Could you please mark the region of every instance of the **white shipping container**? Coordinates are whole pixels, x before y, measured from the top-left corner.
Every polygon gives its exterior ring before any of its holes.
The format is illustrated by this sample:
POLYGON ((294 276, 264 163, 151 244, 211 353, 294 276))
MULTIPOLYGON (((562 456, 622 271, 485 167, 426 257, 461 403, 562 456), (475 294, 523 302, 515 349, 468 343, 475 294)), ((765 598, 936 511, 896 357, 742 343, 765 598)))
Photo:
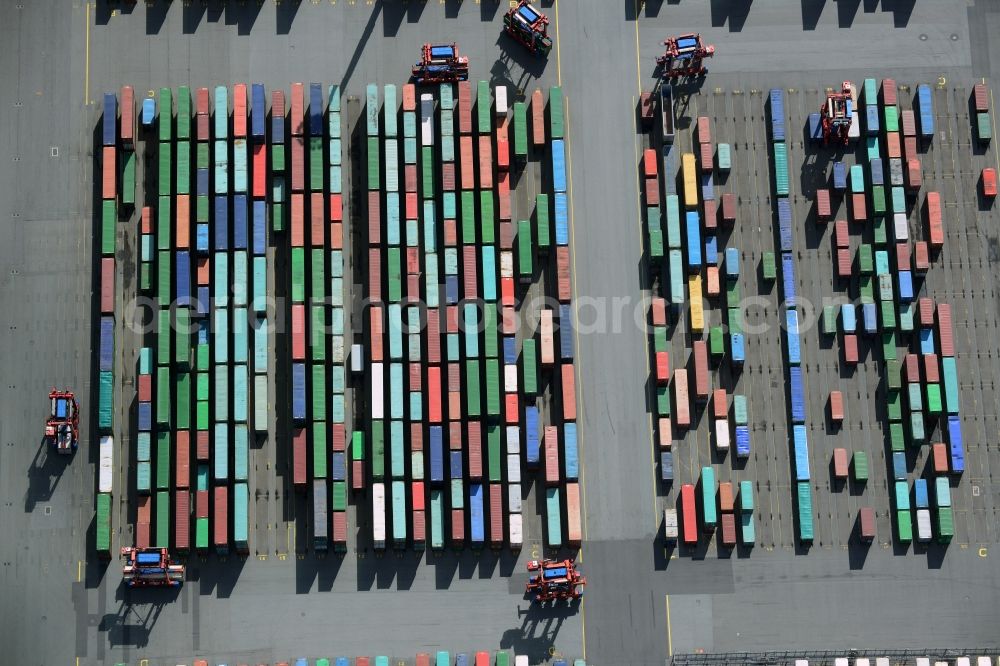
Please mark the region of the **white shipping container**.
POLYGON ((842 658, 836 658, 834 662, 835 666, 849 666, 849 659, 845 657, 840 657, 842 658))
POLYGON ((860 138, 860 133, 859 114, 857 110, 853 110, 852 115, 851 124, 849 128, 848 137, 849 139, 856 140, 860 138))
POLYGON ((507 479, 508 483, 521 483, 520 458, 519 454, 512 454, 507 456, 507 479))
POLYGON ((956 660, 956 666, 971 666, 971 662, 970 658, 966 657, 958 657, 956 660))
POLYGON ((434 122, 433 115, 433 96, 430 94, 422 94, 420 98, 421 141, 421 146, 432 146, 434 143, 434 133, 433 126, 434 122))
POLYGON ((521 655, 517 655, 515 658, 515 666, 530 666, 529 660, 527 656, 521 655))
POLYGON ((891 158, 889 161, 890 183, 891 186, 904 186, 902 161, 901 158, 891 158))
POLYGON ((894 228, 894 237, 897 242, 906 242, 908 239, 908 228, 907 217, 905 213, 898 212, 893 214, 894 228))
POLYGON ((795 666, 809 666, 809 661, 806 659, 796 659, 795 662, 795 666))
POLYGON ((547 308, 541 309, 540 320, 540 361, 543 366, 554 364, 553 320, 553 311, 547 308))
POLYGON ((385 487, 384 483, 372 483, 372 506, 373 538, 375 547, 381 549, 385 548, 386 531, 385 512, 385 487))
POLYGON ((371 417, 375 419, 384 419, 384 363, 371 363, 371 417))
POLYGON ((715 435, 716 449, 719 451, 727 451, 730 447, 730 431, 727 419, 719 419, 715 421, 715 435))
MULTIPOLYGON (((993 661, 991 657, 985 656, 981 656, 977 658, 977 666, 992 666, 993 661)), ((880 666, 882 665, 877 665, 880 666)))
POLYGON ((333 363, 343 364, 345 360, 344 341, 344 335, 330 335, 331 343, 331 356, 330 361, 333 363))
POLYGON ((508 113, 507 93, 507 89, 505 85, 500 85, 495 88, 495 108, 497 116, 504 116, 508 113))
POLYGON ((424 480, 424 455, 422 451, 413 451, 411 454, 411 476, 413 480, 424 480))
POLYGON ((508 513, 521 513, 522 509, 521 485, 516 483, 511 483, 508 487, 508 513))
POLYGON ((916 666, 930 666, 930 659, 926 657, 916 657, 916 666))
POLYGON ((855 666, 870 666, 870 660, 867 658, 859 658, 855 659, 855 666))
POLYGON ((99 462, 98 491, 104 493, 112 493, 114 464, 113 462, 114 450, 114 441, 112 436, 103 436, 100 438, 99 451, 99 462))
POLYGON ((513 277, 514 273, 513 251, 505 250, 500 252, 500 273, 501 277, 513 277))
POLYGON ((933 534, 931 524, 931 518, 929 509, 918 509, 916 513, 917 515, 917 535, 918 541, 924 542, 931 541, 933 534))
POLYGON ((523 543, 522 515, 520 514, 512 513, 508 515, 509 531, 509 544, 513 547, 520 547, 523 543))
POLYGON ((880 657, 882 658, 876 658, 876 666, 890 666, 890 661, 889 659, 885 657, 880 657))
POLYGON ((254 375, 254 414, 253 418, 254 422, 254 430, 257 432, 267 432, 268 428, 268 379, 266 375, 254 375))
POLYGON ((520 430, 519 426, 506 426, 506 448, 508 454, 517 454, 520 450, 520 430))
POLYGON ((664 530, 666 539, 671 540, 676 540, 678 537, 678 520, 676 510, 677 509, 669 508, 664 509, 664 530))
POLYGON ((509 364, 504 366, 504 384, 506 393, 516 393, 518 390, 518 368, 516 364, 509 364))
POLYGON ((353 344, 351 348, 351 372, 354 374, 360 374, 363 372, 364 364, 364 347, 360 344, 353 344))

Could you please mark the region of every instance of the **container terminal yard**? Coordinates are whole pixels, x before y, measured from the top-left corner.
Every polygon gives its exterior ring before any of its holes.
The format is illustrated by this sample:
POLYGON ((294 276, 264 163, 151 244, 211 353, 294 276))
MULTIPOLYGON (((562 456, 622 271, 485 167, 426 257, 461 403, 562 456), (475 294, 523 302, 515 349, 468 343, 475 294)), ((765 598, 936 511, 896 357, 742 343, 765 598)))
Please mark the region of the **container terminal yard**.
POLYGON ((0 35, 7 57, 0 77, 5 129, 2 189, 6 393, 0 402, 1 638, 10 663, 45 664, 1000 664, 996 414, 1000 360, 994 268, 998 255, 994 86, 1000 6, 981 1, 541 2, 355 0, 26 3, 8 6, 0 35))

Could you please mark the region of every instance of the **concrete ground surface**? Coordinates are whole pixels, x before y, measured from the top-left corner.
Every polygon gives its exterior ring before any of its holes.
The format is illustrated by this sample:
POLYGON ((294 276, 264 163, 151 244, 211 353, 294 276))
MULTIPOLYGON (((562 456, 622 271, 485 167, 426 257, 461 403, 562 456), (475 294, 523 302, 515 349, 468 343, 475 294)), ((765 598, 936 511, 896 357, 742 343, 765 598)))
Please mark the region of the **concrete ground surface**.
MULTIPOLYGON (((97 3, 25 3, 8 8, 0 33, 7 65, 0 74, 0 108, 6 109, 0 163, 2 238, 5 385, 0 407, 0 562, 0 643, 18 664, 188 663, 197 655, 219 663, 270 662, 301 656, 388 654, 404 660, 419 651, 511 648, 538 663, 555 653, 597 664, 659 664, 672 653, 883 648, 995 646, 1000 573, 994 548, 999 532, 991 470, 996 467, 997 300, 992 288, 998 213, 981 211, 971 188, 996 149, 977 156, 969 145, 966 99, 972 84, 990 76, 1000 53, 987 39, 1000 28, 1000 6, 985 1, 945 3, 844 0, 837 2, 590 2, 543 6, 559 39, 545 67, 498 39, 505 3, 443 2, 157 2, 132 7, 97 3), (574 282, 580 333, 577 361, 585 508, 583 567, 590 583, 581 609, 532 609, 521 597, 528 546, 520 556, 394 554, 319 558, 274 535, 261 550, 268 559, 192 561, 186 586, 177 595, 123 594, 117 562, 102 565, 93 555, 93 500, 96 457, 88 400, 96 381, 93 213, 97 190, 93 152, 103 90, 260 81, 271 90, 299 80, 342 84, 346 94, 362 95, 365 82, 402 83, 421 42, 456 39, 470 57, 472 76, 527 88, 562 83, 567 96, 574 282), (731 140, 736 150, 730 188, 740 193, 739 225, 727 241, 743 251, 743 294, 767 294, 774 306, 758 315, 776 325, 777 287, 767 291, 749 270, 774 243, 762 91, 783 86, 792 116, 803 121, 827 85, 889 75, 912 84, 945 80, 935 98, 942 133, 923 160, 928 190, 935 182, 953 208, 945 254, 926 278, 927 293, 953 302, 969 469, 956 490, 956 540, 946 549, 899 549, 891 544, 875 361, 870 357, 848 378, 837 372, 838 350, 803 332, 808 398, 813 450, 828 450, 835 441, 871 451, 873 478, 863 493, 816 491, 817 542, 808 553, 794 550, 781 343, 777 327, 749 342, 747 367, 739 379, 722 375, 723 384, 749 395, 755 455, 732 479, 753 478, 759 493, 758 545, 750 554, 666 552, 661 541, 660 513, 676 495, 655 482, 650 423, 648 342, 631 313, 649 302, 636 168, 644 140, 633 123, 636 96, 653 85, 653 60, 665 35, 697 29, 718 49, 708 80, 683 114, 712 114, 716 141, 731 140), (73 460, 56 459, 40 444, 44 396, 51 386, 72 386, 83 399, 82 447, 73 460), (864 551, 849 541, 850 518, 863 501, 879 511, 879 543, 864 551), (824 432, 825 394, 833 381, 843 383, 850 423, 835 437, 824 432), (619 328, 612 325, 615 310, 626 313, 619 328)), ((833 286, 829 233, 804 228, 817 175, 794 177, 797 267, 803 296, 857 295, 833 286)), ((711 459, 705 417, 678 443, 677 487, 711 459)), ((125 243, 118 257, 121 291, 135 258, 125 243)), ((678 360, 689 343, 682 323, 671 341, 678 360)), ((813 155, 791 145, 792 174, 813 155)), ((129 528, 116 517, 116 547, 129 528)))

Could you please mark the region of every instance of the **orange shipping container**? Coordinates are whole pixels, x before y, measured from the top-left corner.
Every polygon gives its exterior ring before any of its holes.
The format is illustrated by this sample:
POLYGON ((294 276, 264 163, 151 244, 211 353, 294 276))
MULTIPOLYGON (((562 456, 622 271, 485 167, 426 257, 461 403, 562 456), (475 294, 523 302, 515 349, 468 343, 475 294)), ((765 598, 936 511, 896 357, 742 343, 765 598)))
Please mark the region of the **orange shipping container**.
POLYGON ((370 248, 368 264, 369 272, 368 278, 369 280, 369 299, 376 302, 381 301, 381 280, 382 276, 381 265, 381 254, 378 248, 370 248))
POLYGON ((540 315, 540 360, 542 366, 549 366, 554 364, 553 310, 546 308, 542 308, 540 315))
POLYGON ((720 482, 719 487, 719 507, 722 513, 732 513, 734 510, 734 496, 732 482, 720 482))
POLYGON ((886 144, 888 156, 891 159, 900 158, 901 156, 900 134, 897 132, 890 132, 886 134, 886 144))
POLYGON ((190 456, 191 450, 190 431, 186 430, 178 430, 175 435, 175 444, 176 448, 174 485, 178 488, 189 488, 190 484, 190 456))
POLYGON ((695 396, 698 401, 707 401, 710 389, 710 381, 708 363, 707 345, 704 340, 698 340, 693 343, 693 350, 695 374, 695 396))
POLYGON ((653 326, 665 327, 667 325, 666 310, 666 302, 664 298, 660 297, 653 297, 651 302, 652 322, 653 326))
POLYGON ((728 415, 728 402, 726 390, 721 388, 713 390, 713 411, 715 419, 725 419, 728 415))
POLYGON ((293 136, 302 135, 304 130, 304 97, 303 84, 300 82, 291 84, 291 115, 290 119, 291 127, 291 133, 293 136))
POLYGON ((833 457, 834 477, 841 479, 846 479, 848 475, 849 465, 847 451, 843 448, 835 448, 833 452, 833 457))
POLYGON ((702 143, 700 146, 700 170, 704 173, 710 173, 713 169, 714 152, 712 144, 708 143, 702 143))
POLYGON ((380 306, 369 307, 369 325, 371 344, 371 349, 370 354, 372 362, 383 362, 383 310, 380 306))
POLYGON ((501 305, 509 307, 514 307, 516 302, 515 297, 515 281, 513 277, 501 277, 501 305))
POLYGON ((113 146, 104 146, 102 158, 103 165, 102 194, 102 199, 117 199, 117 191, 116 180, 117 176, 116 153, 116 148, 113 146))
POLYGON ((716 266, 708 266, 706 269, 706 292, 708 296, 718 296, 720 292, 720 283, 719 268, 716 266))
POLYGON ((477 480, 482 478, 482 449, 481 426, 478 421, 470 421, 467 425, 467 435, 469 470, 469 475, 472 480, 477 480))
POLYGON ((447 247, 453 247, 457 245, 457 222, 453 219, 445 219, 443 223, 443 235, 444 245, 447 247))
MULTIPOLYGON (((645 178, 644 185, 644 192, 646 205, 649 207, 659 206, 660 200, 658 179, 654 177, 645 178)), ((654 220, 648 220, 648 222, 654 222, 654 220)))
POLYGON ((655 375, 657 383, 663 385, 668 384, 670 377, 669 356, 668 352, 662 351, 655 353, 655 375))
POLYGON ((918 159, 918 149, 916 137, 905 137, 903 143, 904 149, 904 153, 903 157, 907 159, 918 159))
POLYGON ((575 381, 574 367, 572 363, 564 363, 561 370, 561 374, 563 418, 564 421, 575 421, 577 417, 576 408, 575 381))
POLYGON ((459 141, 460 153, 460 171, 461 189, 466 190, 471 190, 475 189, 475 168, 473 152, 473 140, 471 136, 461 136, 459 141))
POLYGON ((247 104, 247 93, 245 84, 235 84, 233 90, 233 129, 234 139, 246 138, 247 104))
POLYGON ((437 365, 432 365, 428 367, 428 419, 430 423, 441 423, 443 419, 441 376, 441 368, 437 365))
POLYGON ((121 96, 120 105, 121 109, 120 126, 120 137, 123 143, 127 147, 131 146, 134 140, 135 120, 135 116, 134 112, 135 108, 133 86, 126 85, 121 90, 121 96))
POLYGON ((210 284, 210 263, 208 257, 197 257, 197 270, 196 281, 198 286, 206 286, 210 284))
POLYGON ((464 135, 472 133, 472 100, 471 83, 468 81, 460 81, 458 84, 458 100, 456 106, 456 110, 458 113, 460 134, 464 135))
POLYGON ((186 489, 178 489, 174 495, 174 538, 173 549, 180 551, 186 551, 190 549, 190 524, 191 520, 190 501, 191 500, 190 491, 186 489))
POLYGON ((710 119, 706 116, 700 116, 697 120, 697 124, 698 142, 701 144, 707 144, 711 142, 710 119))
POLYGON ((142 207, 140 225, 140 232, 143 234, 152 234, 152 223, 151 208, 148 206, 142 207))
MULTIPOLYGON (((196 458, 200 461, 207 461, 209 458, 209 435, 208 431, 203 430, 196 432, 196 458)), ((199 517, 207 517, 207 511, 204 515, 200 515, 199 517)))
POLYGON ((531 107, 532 117, 532 142, 536 147, 540 147, 544 146, 546 137, 544 117, 545 116, 544 107, 545 106, 543 94, 540 89, 536 89, 532 95, 531 107))
POLYGON ((927 192, 926 199, 926 206, 929 228, 929 243, 931 247, 936 248, 943 246, 944 238, 941 210, 940 196, 937 191, 927 192))
POLYGON ((509 141, 506 139, 500 139, 498 136, 497 143, 497 166, 500 171, 506 171, 509 167, 509 141))
POLYGON ((943 443, 933 443, 932 448, 933 456, 932 454, 934 472, 938 474, 946 474, 948 471, 948 456, 947 445, 943 443))
POLYGON ((329 247, 334 250, 343 250, 343 223, 339 222, 334 222, 329 225, 330 235, 329 247))
POLYGON ((831 391, 829 397, 830 413, 832 421, 842 422, 844 418, 844 414, 843 397, 841 391, 834 390, 831 391))
POLYGON ((863 222, 867 220, 866 201, 866 195, 863 193, 852 193, 852 208, 853 220, 856 222, 863 222))
POLYGON ((497 179, 498 209, 499 217, 501 221, 510 221, 512 216, 510 186, 510 173, 505 171, 499 174, 497 179))
POLYGON ((479 185, 481 189, 492 189, 493 185, 493 165, 491 137, 487 135, 479 137, 479 185))
POLYGON ((305 358, 305 306, 302 304, 292 304, 292 320, 291 324, 292 332, 292 356, 294 361, 303 361, 305 358))
POLYGON ((916 272, 920 273, 924 273, 929 270, 930 265, 929 256, 929 249, 927 241, 919 241, 915 244, 914 251, 914 264, 916 272))
POLYGON ((852 266, 852 256, 849 248, 837 248, 837 274, 839 278, 848 278, 851 276, 852 266))
POLYGON ((294 135, 291 139, 291 181, 292 191, 303 191, 305 178, 305 165, 304 161, 305 149, 304 137, 294 135))
POLYGON ((115 280, 115 261, 113 257, 102 257, 101 262, 100 297, 101 314, 113 314, 114 310, 115 280))
POLYGON ((514 393, 505 395, 505 421, 507 425, 517 425, 519 422, 519 403, 518 394, 514 393))
POLYGON ((490 542, 492 546, 497 547, 503 545, 504 535, 504 529, 502 491, 502 486, 497 483, 489 484, 489 509, 490 531, 490 542))
POLYGON ((657 175, 657 154, 655 149, 650 148, 644 150, 643 161, 645 178, 655 178, 657 175))
POLYGON ((416 108, 415 103, 415 85, 410 83, 402 85, 402 105, 403 111, 415 111, 416 108))
POLYGON ((658 431, 659 447, 665 449, 670 449, 672 442, 672 428, 670 419, 667 417, 660 417, 658 420, 658 431))
POLYGON ((567 540, 570 545, 576 546, 580 544, 582 540, 582 525, 580 501, 580 487, 578 483, 574 482, 566 484, 567 514, 567 540))
POLYGON ((304 196, 300 193, 292 193, 291 198, 290 235, 290 240, 292 247, 304 247, 304 196))
POLYGON ((558 246, 556 249, 557 271, 557 297, 560 303, 569 303, 571 299, 570 272, 569 247, 565 246, 558 246))
POLYGON ((502 309, 502 335, 515 335, 517 330, 517 316, 514 307, 504 306, 502 309))
POLYGON ((543 444, 544 448, 545 476, 546 484, 551 486, 559 483, 560 475, 558 438, 558 429, 554 426, 546 426, 544 429, 544 440, 543 444))
POLYGON ((715 200, 704 200, 703 204, 704 212, 704 222, 706 229, 716 229, 717 227, 718 216, 717 209, 717 204, 715 200))
POLYGON ((190 195, 176 195, 176 212, 175 227, 176 247, 182 249, 190 248, 190 195))
POLYGON ((150 545, 150 534, 152 502, 151 496, 147 495, 138 496, 137 503, 137 514, 136 527, 135 548, 148 548, 150 545))

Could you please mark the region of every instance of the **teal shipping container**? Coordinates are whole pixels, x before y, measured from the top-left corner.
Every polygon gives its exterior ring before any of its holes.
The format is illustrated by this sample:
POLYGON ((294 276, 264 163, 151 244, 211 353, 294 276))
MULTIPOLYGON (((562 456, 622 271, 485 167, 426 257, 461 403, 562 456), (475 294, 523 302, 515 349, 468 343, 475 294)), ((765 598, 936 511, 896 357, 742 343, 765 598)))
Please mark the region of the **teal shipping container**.
POLYGON ((551 547, 560 547, 562 543, 561 512, 561 501, 559 487, 547 487, 545 491, 546 493, 546 530, 547 544, 551 547))
POLYGON ((404 416, 404 396, 403 367, 403 363, 391 363, 389 368, 390 372, 390 384, 389 388, 390 402, 390 419, 402 419, 404 416))
POLYGON ((261 256, 253 257, 253 283, 252 287, 253 291, 251 307, 255 313, 263 314, 266 310, 267 302, 267 262, 266 257, 261 256))
POLYGON ((233 362, 238 363, 247 363, 249 359, 249 319, 246 307, 235 307, 233 310, 232 335, 233 333, 233 362))
POLYGON ((249 289, 248 277, 249 259, 248 253, 245 251, 235 251, 233 254, 233 279, 231 287, 232 293, 233 305, 238 306, 246 306, 249 289))
POLYGON ((484 245, 481 249, 482 275, 483 275, 482 291, 484 300, 488 302, 494 302, 497 300, 496 277, 496 260, 495 247, 491 245, 484 245))
POLYGON ((430 493, 430 502, 429 539, 432 549, 442 549, 444 546, 444 524, 443 517, 444 511, 442 490, 436 489, 432 489, 430 493))
POLYGON ((468 358, 477 358, 479 355, 479 328, 480 324, 478 307, 473 303, 466 303, 463 308, 463 317, 462 319, 465 343, 465 356, 468 358))
POLYGON ((233 464, 234 479, 237 481, 246 481, 248 477, 249 461, 249 432, 246 424, 235 424, 233 434, 233 464))
POLYGON ((229 190, 228 145, 225 140, 218 140, 214 141, 213 157, 215 186, 214 187, 214 193, 218 195, 227 194, 229 190))
POLYGON ((233 173, 234 177, 233 188, 234 192, 239 193, 246 193, 248 188, 247 149, 246 139, 237 139, 233 141, 233 173))
POLYGON ((228 101, 228 89, 224 86, 216 86, 214 93, 214 114, 215 128, 214 137, 217 139, 226 139, 228 135, 229 114, 228 101))
POLYGON ((246 363, 241 363, 232 366, 233 380, 233 420, 237 423, 241 423, 245 424, 248 420, 249 402, 249 393, 248 389, 249 379, 248 369, 246 363))
POLYGON ((392 303, 388 304, 389 352, 390 359, 397 360, 402 358, 403 354, 402 321, 402 306, 398 303, 392 303))
POLYGON ((266 374, 268 370, 268 361, 269 357, 268 348, 269 327, 267 318, 260 317, 255 320, 253 330, 254 350, 253 369, 254 373, 261 373, 266 374))
POLYGON ((237 550, 244 551, 248 550, 248 516, 249 494, 247 483, 237 483, 234 485, 232 514, 233 518, 233 538, 234 544, 237 550))
POLYGON ((463 509, 465 505, 464 503, 463 480, 461 479, 452 479, 450 482, 450 488, 451 500, 450 504, 452 509, 463 509))
POLYGON ((229 429, 227 423, 216 423, 214 427, 213 447, 214 451, 213 461, 214 465, 213 470, 213 479, 217 481, 224 481, 229 479, 229 470, 228 466, 229 456, 229 429))
POLYGON ((392 519, 393 542, 397 547, 401 547, 405 544, 407 537, 407 521, 405 495, 405 483, 402 481, 393 481, 391 485, 392 519))
POLYGON ((959 389, 956 360, 954 357, 941 357, 942 376, 946 411, 951 415, 955 415, 959 413, 959 389))
POLYGON ((805 542, 811 542, 814 538, 814 527, 812 505, 812 497, 811 488, 808 482, 797 482, 797 489, 798 511, 798 518, 799 540, 805 542))
POLYGON ((716 487, 715 474, 713 468, 709 466, 704 466, 701 470, 701 478, 700 476, 701 490, 702 517, 703 529, 708 531, 714 528, 717 522, 716 497, 716 487))
POLYGON ((227 251, 218 251, 213 254, 213 274, 212 278, 214 290, 213 295, 213 306, 220 308, 226 308, 229 304, 229 291, 230 287, 229 272, 229 257, 227 251))
POLYGON ((215 309, 213 319, 212 333, 214 341, 213 347, 214 351, 213 359, 216 364, 224 364, 229 362, 229 312, 225 309, 215 309))
POLYGON ((213 370, 215 395, 214 414, 214 418, 216 422, 227 422, 229 419, 229 366, 217 364, 213 370))

